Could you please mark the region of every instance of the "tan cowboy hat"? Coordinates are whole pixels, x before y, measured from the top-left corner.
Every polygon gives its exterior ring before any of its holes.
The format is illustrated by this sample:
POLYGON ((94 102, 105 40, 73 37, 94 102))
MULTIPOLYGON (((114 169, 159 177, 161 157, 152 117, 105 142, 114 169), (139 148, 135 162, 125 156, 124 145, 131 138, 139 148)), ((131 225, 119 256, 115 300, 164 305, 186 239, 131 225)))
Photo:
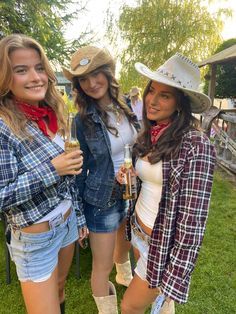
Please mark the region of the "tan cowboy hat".
POLYGON ((129 93, 130 96, 132 97, 138 95, 140 93, 140 89, 139 88, 135 86, 136 87, 132 87, 129 93))
POLYGON ((63 68, 63 72, 65 77, 69 80, 72 81, 73 77, 78 76, 82 76, 89 73, 98 68, 104 65, 108 65, 110 66, 113 73, 115 72, 115 63, 112 57, 108 51, 106 49, 93 46, 84 46, 86 47, 79 48, 72 56, 71 60, 70 69, 63 68))
POLYGON ((161 66, 155 71, 150 70, 148 67, 141 63, 135 63, 135 67, 138 72, 151 80, 171 86, 176 88, 182 91, 189 97, 192 110, 193 113, 201 113, 205 111, 210 108, 211 104, 211 100, 208 96, 203 93, 199 91, 200 79, 200 71, 197 65, 190 60, 186 57, 178 53, 177 53, 169 59, 161 66))

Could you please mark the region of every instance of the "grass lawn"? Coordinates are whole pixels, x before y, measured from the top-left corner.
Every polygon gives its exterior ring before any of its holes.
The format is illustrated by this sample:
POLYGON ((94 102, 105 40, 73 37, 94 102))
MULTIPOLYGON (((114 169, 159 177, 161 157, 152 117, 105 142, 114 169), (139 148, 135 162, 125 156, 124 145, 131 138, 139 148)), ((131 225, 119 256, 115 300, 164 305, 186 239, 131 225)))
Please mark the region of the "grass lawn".
MULTIPOLYGON (((231 314, 236 313, 236 263, 236 185, 228 180, 226 175, 219 170, 215 174, 210 212, 207 227, 206 233, 201 251, 198 260, 197 265, 192 277, 189 300, 186 305, 176 305, 176 314, 231 314)), ((76 279, 75 272, 75 263, 73 263, 69 276, 66 289, 66 313, 71 314, 97 314, 96 308, 91 293, 89 281, 91 266, 91 258, 90 249, 81 251, 81 279, 76 279)), ((11 266, 12 282, 9 286, 5 284, 5 277, 4 242, 2 225, 1 223, 0 238, 0 314, 21 314, 25 313, 23 301, 21 295, 19 284, 17 280, 13 263, 11 266)), ((117 286, 118 299, 120 300, 125 290, 124 287, 117 286)), ((114 282, 114 271, 110 279, 114 282)))

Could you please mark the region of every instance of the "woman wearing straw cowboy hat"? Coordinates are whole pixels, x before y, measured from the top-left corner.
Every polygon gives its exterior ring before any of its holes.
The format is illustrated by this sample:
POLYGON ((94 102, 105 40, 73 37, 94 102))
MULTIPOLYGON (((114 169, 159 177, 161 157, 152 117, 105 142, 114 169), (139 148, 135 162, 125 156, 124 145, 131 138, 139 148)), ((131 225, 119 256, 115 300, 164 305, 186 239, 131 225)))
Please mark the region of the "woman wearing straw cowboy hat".
POLYGON ((100 314, 117 314, 117 303, 114 285, 108 279, 115 260, 117 272, 116 281, 123 285, 128 286, 132 278, 130 263, 128 253, 130 246, 129 242, 125 240, 125 220, 127 208, 126 202, 122 198, 120 187, 114 176, 123 162, 124 157, 124 144, 133 144, 136 137, 138 125, 136 117, 120 97, 119 86, 114 76, 115 64, 113 59, 107 50, 91 46, 86 46, 78 50, 72 57, 70 70, 64 69, 64 75, 73 82, 73 88, 77 91, 76 102, 80 111, 75 120, 77 127, 77 135, 83 152, 84 162, 83 171, 81 175, 76 178, 84 206, 84 211, 89 231, 90 244, 93 256, 93 260, 91 280, 92 292, 100 314))
MULTIPOLYGON (((190 279, 202 241, 205 229, 211 192, 215 159, 215 153, 214 148, 207 137, 198 130, 197 121, 191 113, 201 113, 210 107, 211 103, 209 98, 198 90, 200 82, 200 75, 198 67, 189 59, 177 53, 156 70, 152 71, 140 63, 135 63, 136 70, 150 80, 146 87, 143 97, 144 106, 143 111, 143 130, 134 146, 134 153, 136 157, 135 168, 142 183, 138 198, 133 211, 131 205, 128 212, 127 235, 132 242, 137 256, 137 263, 134 277, 124 295, 121 306, 123 314, 141 314, 153 302, 152 313, 170 314, 174 313, 174 302, 183 303, 187 302, 190 279)), ((117 177, 121 184, 123 172, 121 167, 117 177)))

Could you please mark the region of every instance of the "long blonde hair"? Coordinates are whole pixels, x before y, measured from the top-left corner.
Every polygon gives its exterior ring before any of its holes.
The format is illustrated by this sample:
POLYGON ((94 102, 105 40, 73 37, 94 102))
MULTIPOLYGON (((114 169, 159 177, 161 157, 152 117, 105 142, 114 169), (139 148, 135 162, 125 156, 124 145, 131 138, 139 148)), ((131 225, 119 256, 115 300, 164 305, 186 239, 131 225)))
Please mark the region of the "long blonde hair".
POLYGON ((41 103, 50 106, 55 112, 58 120, 59 130, 65 129, 64 107, 64 103, 59 93, 55 88, 56 78, 51 66, 45 54, 43 49, 39 43, 30 37, 20 34, 15 34, 4 37, 0 42, 0 116, 16 136, 23 137, 30 137, 26 130, 27 119, 23 113, 21 113, 15 104, 10 88, 13 78, 13 72, 10 59, 10 53, 18 49, 35 49, 39 54, 41 61, 49 80, 48 87, 45 98, 41 103))

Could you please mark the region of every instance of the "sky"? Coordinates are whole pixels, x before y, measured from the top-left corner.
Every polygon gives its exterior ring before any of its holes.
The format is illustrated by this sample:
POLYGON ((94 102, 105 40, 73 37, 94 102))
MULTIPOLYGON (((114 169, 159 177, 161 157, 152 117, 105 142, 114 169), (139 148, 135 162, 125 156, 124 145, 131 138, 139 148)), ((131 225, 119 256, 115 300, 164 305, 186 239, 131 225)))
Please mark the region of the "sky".
MULTIPOLYGON (((69 25, 67 29, 65 34, 67 39, 72 39, 80 34, 81 25, 88 25, 94 30, 98 37, 103 38, 105 32, 105 28, 103 23, 106 16, 106 11, 109 6, 109 3, 112 2, 112 12, 118 15, 118 10, 120 3, 125 1, 119 0, 114 1, 110 0, 88 0, 88 3, 86 7, 87 12, 83 14, 83 17, 79 16, 78 21, 74 21, 73 25, 69 25)), ((233 17, 226 20, 224 28, 222 34, 223 39, 225 40, 236 37, 236 0, 218 0, 213 2, 209 7, 210 12, 214 13, 219 8, 231 8, 233 11, 233 17)), ((137 1, 133 0, 126 0, 125 3, 129 5, 132 5, 137 1)), ((103 42, 104 47, 109 43, 103 42)))

